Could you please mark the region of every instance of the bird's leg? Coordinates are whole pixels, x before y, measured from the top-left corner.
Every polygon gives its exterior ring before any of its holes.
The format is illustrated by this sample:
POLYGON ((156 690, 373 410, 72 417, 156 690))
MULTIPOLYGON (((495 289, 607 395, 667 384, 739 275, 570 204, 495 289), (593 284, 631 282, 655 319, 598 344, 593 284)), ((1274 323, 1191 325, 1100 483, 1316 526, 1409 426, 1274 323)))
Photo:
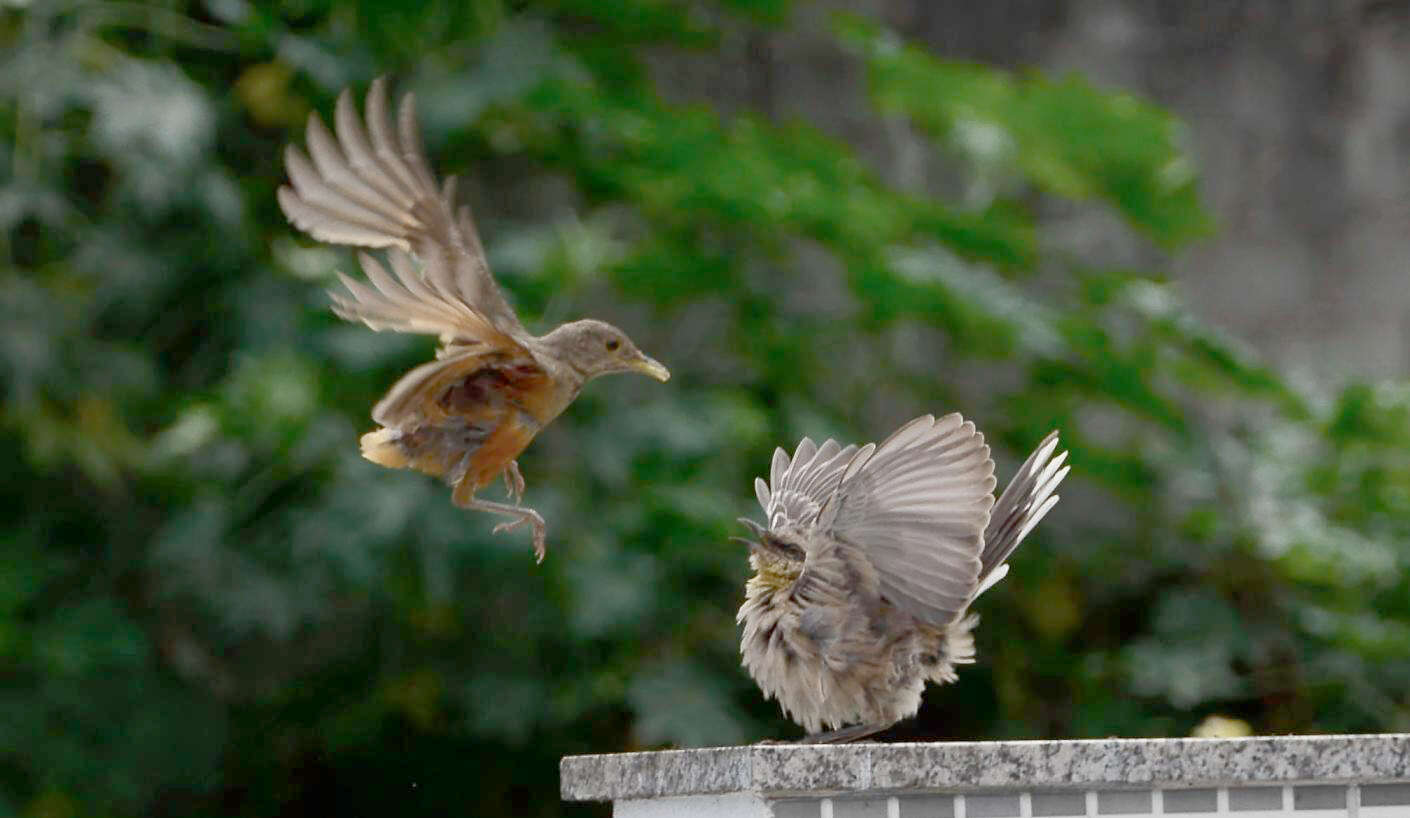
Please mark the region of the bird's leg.
POLYGON ((511 531, 527 523, 531 526, 534 551, 538 563, 542 562, 546 554, 546 524, 541 515, 529 508, 490 501, 475 497, 473 482, 467 477, 453 491, 452 498, 455 505, 468 510, 485 511, 515 518, 510 521, 496 525, 492 532, 511 531))
POLYGON ((799 744, 827 744, 844 743, 858 740, 882 731, 890 727, 893 723, 880 723, 858 725, 809 735, 798 741, 799 744))
POLYGON ((520 505, 526 486, 525 482, 516 460, 511 460, 502 473, 505 483, 508 496, 516 505, 520 505))

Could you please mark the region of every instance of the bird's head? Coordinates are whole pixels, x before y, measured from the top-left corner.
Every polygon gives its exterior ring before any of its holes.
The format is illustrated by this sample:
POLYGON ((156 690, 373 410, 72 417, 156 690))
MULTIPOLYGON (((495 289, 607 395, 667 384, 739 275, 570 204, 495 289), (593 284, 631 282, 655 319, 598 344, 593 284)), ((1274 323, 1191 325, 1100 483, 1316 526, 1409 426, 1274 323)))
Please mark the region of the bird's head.
POLYGON ((607 323, 590 318, 562 325, 540 339, 556 356, 588 379, 608 374, 624 372, 639 372, 664 383, 671 375, 665 366, 641 352, 623 331, 607 323))
POLYGON ((748 527, 753 535, 753 539, 738 537, 730 538, 748 546, 750 550, 751 564, 761 580, 781 587, 792 582, 801 574, 806 555, 802 546, 791 537, 771 531, 747 518, 740 518, 739 522, 748 527))

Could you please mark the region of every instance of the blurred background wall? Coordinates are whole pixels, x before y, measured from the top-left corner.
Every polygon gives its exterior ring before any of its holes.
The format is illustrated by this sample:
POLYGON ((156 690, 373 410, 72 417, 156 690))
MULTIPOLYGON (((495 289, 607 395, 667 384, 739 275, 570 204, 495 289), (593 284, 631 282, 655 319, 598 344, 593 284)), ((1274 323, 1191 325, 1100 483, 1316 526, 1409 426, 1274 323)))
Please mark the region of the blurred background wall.
MULTIPOLYGON (((947 57, 1009 67, 1080 73, 1104 87, 1137 92, 1181 116, 1189 148, 1202 169, 1201 195, 1218 220, 1218 233, 1175 259, 1169 267, 1198 313, 1251 343, 1267 358, 1314 379, 1340 383, 1355 377, 1403 376, 1410 368, 1410 120, 1410 7, 1396 2, 1286 2, 1275 0, 1188 3, 1159 0, 1010 0, 983 4, 946 0, 891 0, 860 5, 899 33, 947 57)), ((824 35, 828 8, 860 8, 857 4, 827 3, 799 9, 788 32, 737 44, 731 59, 702 61, 663 76, 665 87, 723 102, 743 102, 782 116, 801 115, 859 146, 895 180, 914 179, 930 158, 913 136, 870 115, 861 70, 824 35)), ((1149 265, 1152 256, 1095 212, 1055 214, 1049 225, 1052 241, 1077 257, 1149 265)))

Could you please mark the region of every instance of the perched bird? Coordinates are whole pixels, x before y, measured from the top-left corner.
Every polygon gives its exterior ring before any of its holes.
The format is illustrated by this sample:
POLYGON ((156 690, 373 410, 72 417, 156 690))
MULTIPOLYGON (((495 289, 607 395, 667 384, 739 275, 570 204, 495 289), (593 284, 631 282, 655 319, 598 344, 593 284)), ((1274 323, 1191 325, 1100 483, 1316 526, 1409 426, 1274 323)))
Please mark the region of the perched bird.
POLYGON ((408 371, 373 409, 372 418, 382 427, 361 437, 362 456, 386 467, 415 469, 442 478, 453 487, 452 500, 460 507, 509 516, 494 532, 531 525, 536 558, 542 562, 546 546, 546 524, 535 510, 519 505, 525 487, 516 459, 538 433, 573 401, 588 380, 610 373, 639 372, 665 382, 670 374, 663 365, 642 353, 619 328, 591 319, 567 323, 538 338, 526 330, 494 281, 468 207, 455 207, 455 177, 439 188, 426 161, 412 94, 402 97, 395 129, 390 121, 384 79, 377 79, 367 95, 365 128, 346 89, 339 97, 335 112, 335 137, 316 114, 310 116, 307 132, 308 156, 291 144, 284 155, 291 183, 278 189, 278 201, 290 222, 319 241, 386 250, 391 272, 367 253, 358 256, 371 287, 338 273, 347 292, 332 292, 335 313, 348 321, 361 321, 373 329, 437 335, 441 342, 435 360, 408 371), (481 500, 475 493, 502 474, 513 504, 481 500))
POLYGON ((743 625, 741 648, 744 665, 768 698, 777 698, 786 714, 809 732, 805 742, 838 742, 866 737, 916 713, 926 681, 954 682, 957 665, 974 662, 973 630, 979 619, 968 611, 975 598, 1007 575, 1006 559, 1059 499, 1053 492, 1068 472, 1054 431, 1034 451, 996 502, 994 464, 981 434, 957 413, 939 419, 926 415, 905 424, 882 443, 843 447, 831 439, 819 446, 805 437, 790 458, 782 448, 775 450, 769 482, 756 478, 756 492, 767 519, 765 527, 743 518, 755 536, 748 543, 753 575, 736 620, 743 625))

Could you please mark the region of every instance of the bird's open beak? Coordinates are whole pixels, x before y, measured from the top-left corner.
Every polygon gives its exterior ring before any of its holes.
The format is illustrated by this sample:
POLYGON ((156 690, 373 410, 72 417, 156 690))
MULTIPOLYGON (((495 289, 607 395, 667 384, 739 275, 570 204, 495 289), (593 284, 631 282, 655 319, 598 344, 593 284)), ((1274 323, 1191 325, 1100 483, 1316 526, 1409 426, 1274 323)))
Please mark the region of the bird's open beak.
POLYGON ((757 539, 751 539, 732 536, 732 540, 745 544, 754 552, 794 562, 803 562, 806 556, 802 549, 797 546, 780 539, 765 527, 747 518, 742 517, 737 520, 746 526, 757 539))
POLYGON ((669 370, 659 362, 642 353, 638 359, 634 360, 629 364, 630 369, 653 378, 661 382, 669 381, 670 375, 669 370))
POLYGON ((767 530, 749 518, 741 517, 738 521, 748 527, 757 539, 750 539, 742 537, 730 537, 731 541, 740 543, 745 545, 752 551, 757 551, 762 552, 764 548, 762 541, 767 530))
POLYGON ((742 544, 746 546, 752 551, 761 551, 763 547, 760 543, 746 538, 736 536, 729 537, 730 541, 742 544))

